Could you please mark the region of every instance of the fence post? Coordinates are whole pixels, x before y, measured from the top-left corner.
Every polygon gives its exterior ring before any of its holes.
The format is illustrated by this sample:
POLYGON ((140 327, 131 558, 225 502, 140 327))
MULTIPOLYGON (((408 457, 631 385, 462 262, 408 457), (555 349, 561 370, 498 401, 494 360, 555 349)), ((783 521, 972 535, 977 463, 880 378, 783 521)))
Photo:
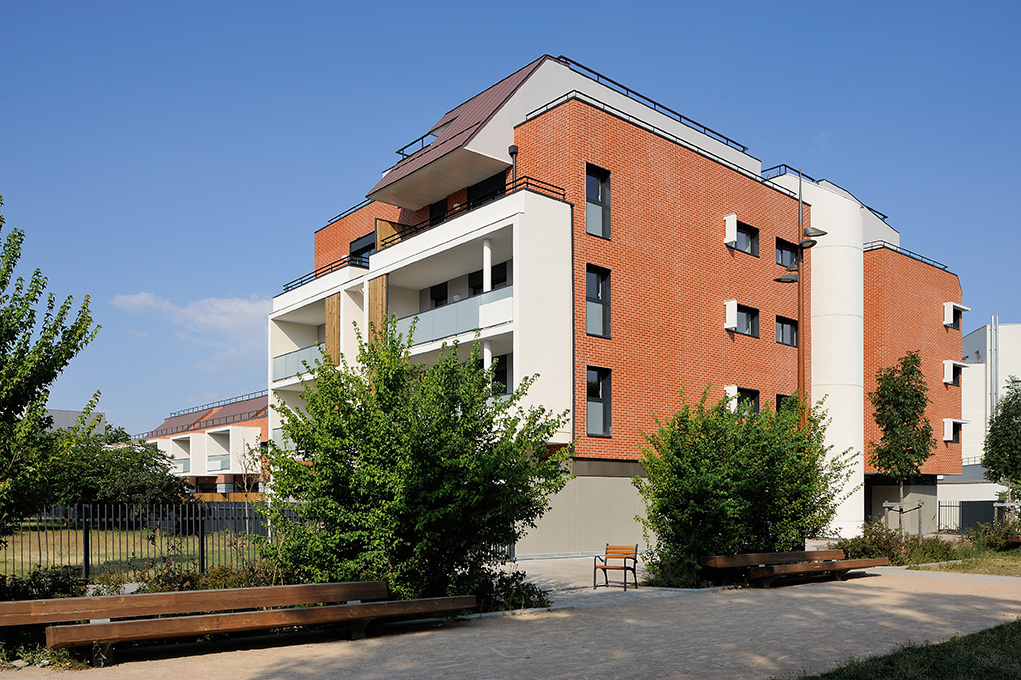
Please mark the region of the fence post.
POLYGON ((83 551, 83 575, 86 582, 90 580, 90 540, 92 508, 90 504, 84 504, 80 506, 83 525, 82 541, 83 551))
POLYGON ((202 574, 205 570, 205 515, 204 508, 199 507, 198 509, 198 547, 199 573, 202 574))

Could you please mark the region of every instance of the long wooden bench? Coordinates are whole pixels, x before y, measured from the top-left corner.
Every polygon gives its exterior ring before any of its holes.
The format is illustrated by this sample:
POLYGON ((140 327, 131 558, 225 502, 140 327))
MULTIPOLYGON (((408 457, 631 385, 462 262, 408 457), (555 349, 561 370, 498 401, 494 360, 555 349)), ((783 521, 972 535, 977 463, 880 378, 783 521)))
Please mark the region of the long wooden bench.
POLYGON ((622 571, 625 592, 627 588, 627 574, 631 572, 634 582, 634 586, 637 590, 637 545, 631 546, 626 545, 622 546, 611 545, 607 544, 603 556, 594 556, 593 581, 593 589, 598 588, 596 577, 598 571, 602 571, 604 578, 604 586, 609 587, 607 570, 622 571), (620 560, 622 564, 610 564, 609 560, 620 560))
POLYGON ((843 550, 820 550, 771 553, 745 553, 734 555, 701 557, 700 562, 703 566, 720 569, 748 568, 748 580, 767 588, 778 578, 788 576, 825 573, 832 573, 839 580, 846 580, 848 572, 852 570, 889 565, 888 558, 858 559, 846 559, 843 550))
POLYGON ((161 593, 0 602, 0 626, 11 626, 58 623, 45 629, 47 647, 54 648, 88 645, 98 646, 97 661, 109 659, 112 644, 118 642, 197 636, 214 633, 240 632, 341 622, 350 622, 352 639, 363 639, 366 625, 374 619, 448 613, 475 608, 475 595, 389 601, 387 585, 381 581, 314 584, 161 593))

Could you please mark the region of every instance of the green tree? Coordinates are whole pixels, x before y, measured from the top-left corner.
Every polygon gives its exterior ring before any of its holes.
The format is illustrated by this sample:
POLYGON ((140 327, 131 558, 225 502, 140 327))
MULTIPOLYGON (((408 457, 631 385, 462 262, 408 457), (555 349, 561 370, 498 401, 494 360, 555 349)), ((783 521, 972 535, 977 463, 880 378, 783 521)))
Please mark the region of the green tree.
POLYGON ((56 434, 58 454, 51 460, 48 473, 48 486, 51 491, 50 502, 65 504, 97 502, 106 503, 124 503, 136 506, 175 503, 180 502, 191 489, 187 481, 172 472, 174 465, 169 456, 154 444, 145 442, 133 442, 123 429, 107 426, 105 432, 80 435, 61 431, 56 434))
POLYGON ((1005 393, 997 403, 989 422, 984 444, 984 453, 982 464, 985 469, 985 477, 991 481, 1003 483, 1008 487, 1008 502, 1013 501, 1013 488, 1021 479, 1021 381, 1015 376, 1009 376, 1005 393))
MULTIPOLYGON (((0 537, 9 534, 15 523, 41 506, 45 501, 44 471, 48 465, 52 442, 44 431, 51 422, 45 411, 49 388, 73 357, 94 338, 100 327, 93 326, 87 295, 75 313, 73 298, 67 297, 59 307, 53 293, 44 296, 47 280, 37 268, 27 280, 14 276, 25 235, 20 229, 12 229, 6 236, 0 258, 0 537)), ((0 231, 5 222, 0 214, 0 231)))
POLYGON ((790 399, 777 413, 767 407, 756 413, 747 402, 735 405, 727 398, 708 406, 706 389, 695 407, 684 401, 682 408, 665 423, 657 419, 658 431, 645 435, 642 464, 648 477, 632 479, 646 503, 646 519, 641 519, 648 537, 655 540, 646 560, 654 584, 685 587, 698 585, 705 581, 697 558, 704 555, 801 550, 806 539, 823 531, 832 519, 850 472, 851 452, 831 456, 824 442, 825 423, 818 407, 805 413, 806 426, 801 426, 802 402, 790 399))
MULTIPOLYGON (((899 484, 899 502, 902 509, 904 500, 904 483, 911 477, 919 474, 921 466, 932 454, 936 444, 931 425, 925 413, 926 408, 930 401, 927 395, 928 387, 921 366, 921 358, 918 351, 909 351, 892 366, 879 368, 876 373, 876 389, 868 395, 874 410, 874 419, 882 434, 880 443, 870 442, 869 460, 877 470, 897 480, 899 484)), ((902 529, 903 510, 899 514, 902 529)))
POLYGON ((292 499, 296 504, 270 503, 270 512, 284 539, 277 556, 283 567, 305 581, 382 579, 388 582, 392 593, 401 598, 425 597, 492 589, 504 546, 517 542, 548 508, 550 496, 565 487, 568 449, 551 450, 547 444, 564 420, 539 407, 524 408, 519 405, 534 377, 522 379, 520 387, 509 397, 497 396, 493 370, 482 370, 477 343, 466 361, 459 361, 457 344, 442 351, 436 363, 427 369, 409 360, 410 342, 395 331, 395 319, 387 319, 381 328, 370 328, 371 342, 359 341, 358 364, 335 367, 325 351, 305 384, 303 409, 280 407, 283 434, 298 453, 288 453, 272 445, 269 453, 271 490, 275 497, 292 499), (296 521, 288 508, 297 508, 296 521))

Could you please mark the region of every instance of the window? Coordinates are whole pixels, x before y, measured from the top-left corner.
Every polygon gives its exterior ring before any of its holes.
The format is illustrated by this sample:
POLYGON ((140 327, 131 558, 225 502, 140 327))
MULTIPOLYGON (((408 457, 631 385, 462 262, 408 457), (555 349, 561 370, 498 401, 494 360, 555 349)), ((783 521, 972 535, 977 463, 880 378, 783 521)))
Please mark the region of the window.
POLYGON ((374 231, 350 242, 349 249, 349 262, 351 265, 368 268, 368 256, 375 252, 376 240, 376 235, 374 231))
POLYGON ((948 327, 957 330, 961 330, 961 324, 963 317, 963 312, 959 309, 955 308, 952 313, 952 320, 948 327))
POLYGON ((513 392, 512 357, 511 353, 494 357, 494 378, 496 382, 500 384, 495 391, 497 395, 505 395, 513 392))
MULTIPOLYGON (((509 260, 492 266, 492 289, 496 289, 504 287, 508 284, 508 270, 509 260)), ((468 274, 468 283, 471 297, 483 293, 483 271, 480 269, 468 274)))
POLYGON ((588 436, 603 437, 611 437, 611 373, 609 369, 589 366, 587 370, 587 395, 586 432, 588 436))
POLYGON ((490 177, 467 188, 467 202, 469 210, 478 207, 495 199, 505 193, 506 177, 506 173, 502 171, 490 177))
POLYGON ((952 367, 952 380, 949 384, 956 386, 961 386, 962 367, 956 365, 952 367))
POLYGON ((445 198, 430 205, 430 225, 433 226, 440 224, 446 221, 447 213, 447 199, 445 198))
POLYGON ((749 225, 739 221, 737 224, 737 240, 735 248, 740 251, 750 254, 756 257, 759 257, 759 230, 749 225))
POLYGON ((610 173, 593 165, 587 165, 586 174, 586 233, 605 238, 610 238, 610 173))
POLYGON ((798 246, 782 239, 776 237, 776 263, 784 266, 788 268, 796 267, 798 263, 798 246))
POLYGON ((737 399, 739 404, 747 404, 749 407, 752 413, 759 413, 759 391, 745 388, 738 388, 737 393, 737 399))
POLYGON ((736 332, 742 334, 755 337, 759 337, 759 313, 757 309, 741 305, 737 305, 737 321, 736 332))
POLYGON ((430 288, 430 298, 433 304, 433 308, 441 307, 447 304, 447 298, 448 294, 447 287, 447 282, 443 282, 443 283, 435 285, 430 288))
POLYGON ((778 316, 776 318, 776 342, 778 343, 796 347, 798 343, 798 322, 794 320, 778 316))
POLYGON ((610 338, 610 271, 593 265, 586 265, 586 334, 610 338))
POLYGON ((777 394, 776 396, 775 409, 777 413, 783 408, 785 403, 791 398, 790 395, 777 394))
POLYGON ((951 329, 960 330, 964 312, 970 311, 971 309, 955 302, 944 302, 943 305, 944 316, 943 325, 951 329))
POLYGON ((967 363, 950 360, 943 360, 943 383, 949 385, 960 386, 962 377, 963 369, 967 367, 967 363))

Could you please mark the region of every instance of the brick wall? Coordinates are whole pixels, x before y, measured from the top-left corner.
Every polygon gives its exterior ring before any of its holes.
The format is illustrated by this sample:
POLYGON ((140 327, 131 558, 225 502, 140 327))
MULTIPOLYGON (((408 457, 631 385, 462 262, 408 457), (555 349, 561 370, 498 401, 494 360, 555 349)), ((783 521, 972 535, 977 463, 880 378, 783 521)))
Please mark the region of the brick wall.
MULTIPOLYGON (((937 443, 934 455, 923 465, 921 472, 931 474, 961 474, 961 443, 943 442, 943 418, 961 418, 961 387, 943 383, 943 361, 961 359, 961 331, 943 326, 943 302, 962 302, 961 286, 956 275, 890 249, 882 248, 864 252, 865 284, 864 298, 865 308, 864 384, 865 388, 865 448, 881 439, 881 433, 875 423, 868 394, 876 389, 875 373, 879 368, 891 366, 909 350, 919 350, 931 402, 926 411, 937 443)), ((866 473, 875 472, 866 455, 866 473)))
MULTIPOLYGON (((797 286, 772 281, 785 270, 774 262, 775 237, 797 242, 797 200, 685 148, 573 99, 516 128, 515 141, 519 148, 518 172, 563 187, 574 207, 575 345, 575 400, 577 448, 580 458, 639 459, 645 433, 654 430, 654 415, 666 419, 680 407, 682 387, 689 402, 697 402, 707 384, 712 402, 722 397, 727 383, 758 390, 763 404, 796 391, 797 349, 775 342, 775 315, 797 319, 797 286), (585 263, 611 269, 612 338, 591 337, 585 333, 585 263), (585 436, 586 368, 589 364, 612 370, 612 439, 585 436), (585 182, 587 162, 611 172, 611 238, 607 240, 585 233, 585 182), (760 253, 758 257, 724 247, 724 215, 736 212, 739 219, 759 229, 760 253), (724 331, 725 299, 759 309, 759 339, 724 331)), ((810 222, 810 208, 806 206, 806 227, 810 222)))

